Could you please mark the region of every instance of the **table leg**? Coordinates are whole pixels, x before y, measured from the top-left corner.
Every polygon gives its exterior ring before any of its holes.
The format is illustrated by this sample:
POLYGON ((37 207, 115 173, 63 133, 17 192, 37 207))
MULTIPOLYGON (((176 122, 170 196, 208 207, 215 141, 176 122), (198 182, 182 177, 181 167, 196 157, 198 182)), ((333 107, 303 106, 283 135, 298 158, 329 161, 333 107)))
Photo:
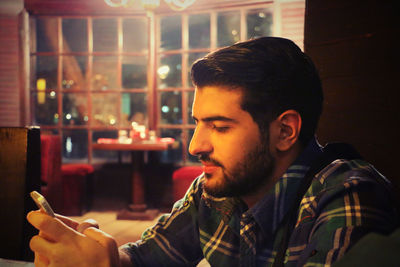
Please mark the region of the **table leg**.
POLYGON ((132 171, 132 204, 129 205, 128 209, 123 210, 117 214, 117 219, 145 220, 152 220, 159 215, 159 211, 156 209, 147 209, 147 206, 145 202, 145 192, 144 179, 142 175, 143 166, 144 164, 143 159, 144 155, 143 151, 132 151, 132 164, 133 162, 132 171))

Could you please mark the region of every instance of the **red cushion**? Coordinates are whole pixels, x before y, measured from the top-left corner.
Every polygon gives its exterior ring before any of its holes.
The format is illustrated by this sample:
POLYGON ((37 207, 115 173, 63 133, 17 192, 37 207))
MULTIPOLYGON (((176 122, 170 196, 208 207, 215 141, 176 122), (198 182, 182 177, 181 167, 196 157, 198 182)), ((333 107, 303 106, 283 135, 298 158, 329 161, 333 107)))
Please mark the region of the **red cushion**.
POLYGON ((184 166, 186 167, 182 167, 173 172, 173 180, 178 180, 182 179, 186 180, 190 180, 192 181, 197 177, 203 172, 203 168, 200 166, 184 166))
POLYGON ((41 179, 46 183, 50 184, 56 181, 60 181, 61 155, 61 140, 60 136, 56 135, 46 135, 42 134, 41 137, 41 179))
POLYGON ((63 164, 61 168, 63 177, 65 175, 71 176, 72 175, 77 175, 83 177, 94 172, 94 170, 93 166, 89 164, 84 164, 76 163, 74 164, 63 164))
POLYGON ((94 168, 89 164, 78 164, 63 164, 61 170, 62 168, 63 186, 63 195, 64 199, 63 204, 63 214, 70 216, 80 216, 84 211, 87 199, 86 192, 88 175, 94 173, 94 168))
POLYGON ((60 135, 53 135, 41 133, 41 180, 45 185, 41 185, 41 190, 43 194, 51 204, 53 209, 58 213, 62 212, 62 181, 61 172, 61 139, 60 135))
POLYGON ((173 200, 176 201, 183 197, 190 185, 196 177, 197 177, 203 172, 203 168, 200 166, 186 166, 180 168, 173 172, 173 178, 172 176, 173 184, 173 200))

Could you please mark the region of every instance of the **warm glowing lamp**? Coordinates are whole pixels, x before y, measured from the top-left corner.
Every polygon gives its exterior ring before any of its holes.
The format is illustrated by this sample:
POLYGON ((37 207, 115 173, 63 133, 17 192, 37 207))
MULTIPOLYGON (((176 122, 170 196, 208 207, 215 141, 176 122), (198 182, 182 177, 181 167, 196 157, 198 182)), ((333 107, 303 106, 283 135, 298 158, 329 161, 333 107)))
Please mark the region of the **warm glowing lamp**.
POLYGON ((141 0, 141 3, 144 8, 145 9, 149 11, 149 10, 153 10, 158 7, 160 6, 160 0, 141 0))
POLYGON ((196 1, 194 0, 164 0, 170 7, 172 10, 177 11, 181 11, 185 9, 191 5, 196 1))
POLYGON ((45 96, 46 84, 46 80, 44 78, 41 78, 37 79, 36 85, 38 93, 37 96, 38 104, 44 104, 45 102, 45 96))

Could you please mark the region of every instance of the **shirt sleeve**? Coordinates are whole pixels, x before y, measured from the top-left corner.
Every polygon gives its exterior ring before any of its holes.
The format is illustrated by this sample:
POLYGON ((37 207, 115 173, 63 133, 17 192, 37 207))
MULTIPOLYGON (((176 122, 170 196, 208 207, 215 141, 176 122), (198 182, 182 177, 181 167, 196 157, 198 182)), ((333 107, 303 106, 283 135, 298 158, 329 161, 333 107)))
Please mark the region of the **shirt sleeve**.
POLYGON ((310 190, 320 193, 314 194, 310 192, 306 201, 308 205, 302 207, 302 213, 299 218, 301 222, 298 227, 308 227, 309 231, 307 244, 300 256, 298 263, 299 266, 329 266, 334 262, 342 257, 357 241, 368 233, 375 232, 386 234, 390 233, 395 227, 398 220, 397 213, 394 208, 393 201, 387 180, 369 167, 361 169, 352 170, 341 172, 337 169, 344 168, 339 166, 336 170, 331 170, 329 177, 323 175, 319 177, 319 186, 310 190), (339 171, 339 175, 334 173, 339 171))
POLYGON ((142 235, 142 239, 134 243, 127 243, 120 248, 130 256, 132 263, 136 266, 195 266, 203 257, 200 247, 199 237, 197 224, 198 204, 201 198, 201 192, 198 177, 193 183, 183 198, 175 203, 171 213, 162 215, 159 219, 156 225, 146 230, 142 235))

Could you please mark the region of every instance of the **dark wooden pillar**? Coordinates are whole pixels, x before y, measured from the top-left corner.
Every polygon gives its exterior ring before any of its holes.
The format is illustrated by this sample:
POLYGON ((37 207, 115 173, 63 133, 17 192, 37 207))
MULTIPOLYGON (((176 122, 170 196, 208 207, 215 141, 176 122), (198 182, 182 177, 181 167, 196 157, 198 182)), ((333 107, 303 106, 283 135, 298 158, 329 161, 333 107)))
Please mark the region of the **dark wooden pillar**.
POLYGON ((399 120, 400 61, 398 15, 399 8, 394 0, 387 1, 371 0, 340 0, 330 1, 306 0, 305 30, 305 51, 312 57, 320 72, 324 89, 325 99, 324 108, 318 131, 318 135, 321 143, 332 141, 345 141, 353 144, 367 160, 373 164, 388 178, 399 187, 400 183, 398 168, 400 159, 399 120))
POLYGON ((26 215, 30 210, 37 209, 29 194, 32 190, 40 191, 40 130, 37 128, 14 128, 8 127, 6 128, 0 127, 0 216, 1 220, 0 235, 0 258, 29 261, 33 259, 33 254, 29 247, 29 241, 36 231, 26 220, 26 215))

